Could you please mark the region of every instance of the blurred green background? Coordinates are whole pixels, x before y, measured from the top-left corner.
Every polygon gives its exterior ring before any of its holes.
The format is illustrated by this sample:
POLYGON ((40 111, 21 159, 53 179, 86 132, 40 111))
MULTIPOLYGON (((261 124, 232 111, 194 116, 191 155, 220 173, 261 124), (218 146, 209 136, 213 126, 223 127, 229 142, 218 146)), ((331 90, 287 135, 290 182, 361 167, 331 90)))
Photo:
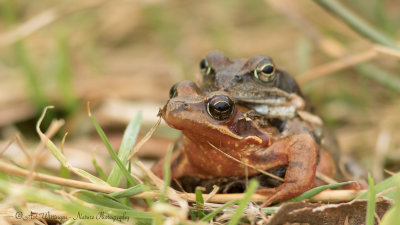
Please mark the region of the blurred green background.
MULTIPOLYGON (((142 133, 155 123, 157 111, 167 100, 169 88, 175 83, 185 79, 198 81, 200 76, 198 66, 201 59, 210 51, 219 50, 231 58, 248 58, 259 54, 270 55, 278 65, 297 78, 306 76, 317 67, 340 59, 373 50, 373 43, 355 32, 336 16, 330 14, 313 1, 266 0, 244 1, 235 0, 201 1, 132 1, 125 0, 111 1, 78 0, 52 1, 0 0, 0 147, 18 131, 28 146, 35 146, 39 140, 35 131, 35 124, 44 106, 55 105, 56 109, 46 117, 48 123, 52 117, 65 118, 66 124, 60 138, 66 130, 70 135, 65 146, 90 152, 103 147, 93 147, 91 143, 99 141, 87 117, 86 102, 90 101, 95 116, 118 146, 125 125, 142 109, 144 116, 142 133)), ((335 131, 342 149, 355 155, 371 170, 382 166, 397 171, 400 158, 400 98, 399 56, 379 54, 373 59, 363 62, 367 67, 352 66, 339 71, 326 73, 317 78, 300 80, 303 90, 311 99, 329 127, 335 131)), ((351 0, 342 2, 355 13, 380 32, 395 41, 400 41, 400 3, 395 0, 351 0)), ((163 126, 142 152, 142 156, 159 156, 177 134, 163 126)), ((375 172, 377 179, 381 176, 375 172)))

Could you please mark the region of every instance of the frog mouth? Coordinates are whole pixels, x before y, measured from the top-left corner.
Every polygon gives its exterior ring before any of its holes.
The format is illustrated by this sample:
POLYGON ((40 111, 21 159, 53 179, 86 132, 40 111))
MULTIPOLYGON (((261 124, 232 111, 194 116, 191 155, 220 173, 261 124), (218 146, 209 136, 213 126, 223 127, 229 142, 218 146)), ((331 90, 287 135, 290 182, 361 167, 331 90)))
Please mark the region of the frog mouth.
POLYGON ((280 89, 273 87, 275 88, 265 88, 261 90, 253 91, 250 90, 246 92, 244 92, 237 94, 238 93, 233 94, 233 97, 238 100, 237 101, 241 102, 257 104, 278 105, 286 104, 291 102, 295 99, 299 98, 300 97, 293 93, 289 93, 280 89))
POLYGON ((234 99, 239 103, 248 103, 257 104, 276 105, 282 105, 288 103, 290 102, 285 98, 283 97, 271 97, 273 96, 267 97, 259 97, 249 96, 237 95, 233 95, 234 99))

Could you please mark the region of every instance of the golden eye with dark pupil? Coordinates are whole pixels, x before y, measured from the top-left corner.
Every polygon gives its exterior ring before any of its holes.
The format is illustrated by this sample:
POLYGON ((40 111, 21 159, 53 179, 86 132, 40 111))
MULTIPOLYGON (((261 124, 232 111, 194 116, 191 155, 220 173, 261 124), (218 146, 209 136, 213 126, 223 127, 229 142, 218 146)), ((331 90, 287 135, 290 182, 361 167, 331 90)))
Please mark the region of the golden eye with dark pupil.
POLYGON ((228 96, 224 95, 215 95, 207 101, 207 112, 208 112, 210 116, 217 120, 224 120, 230 118, 234 110, 234 103, 228 96))
POLYGON ((206 58, 203 58, 200 62, 200 70, 204 76, 209 75, 211 71, 212 70, 207 61, 206 58))
POLYGON ((177 95, 177 84, 174 84, 171 88, 169 92, 169 97, 170 99, 176 97, 177 95))
POLYGON ((275 76, 275 68, 273 64, 264 64, 254 70, 254 76, 258 79, 264 82, 268 82, 274 80, 275 76))

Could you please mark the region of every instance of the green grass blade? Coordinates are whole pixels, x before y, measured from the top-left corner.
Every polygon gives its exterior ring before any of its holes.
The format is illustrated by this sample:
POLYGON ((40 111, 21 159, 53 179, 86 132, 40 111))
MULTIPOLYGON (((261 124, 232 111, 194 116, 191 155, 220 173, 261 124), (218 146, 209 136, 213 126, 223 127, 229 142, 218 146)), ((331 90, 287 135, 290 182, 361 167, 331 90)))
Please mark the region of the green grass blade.
MULTIPOLYGON (((128 158, 135 143, 138 135, 141 123, 142 117, 142 116, 141 112, 138 112, 134 119, 130 121, 124 133, 120 148, 118 152, 118 156, 121 162, 124 166, 124 168, 128 161, 128 158)), ((107 182, 108 183, 112 186, 118 186, 120 183, 123 175, 117 163, 113 166, 113 167, 108 177, 107 182)))
POLYGON ((92 175, 84 170, 77 168, 73 168, 74 172, 79 175, 83 177, 88 179, 89 180, 93 183, 103 185, 108 185, 107 183, 99 178, 92 175))
POLYGON ((0 13, 1 19, 5 22, 2 22, 6 25, 11 26, 15 24, 17 19, 16 17, 17 15, 16 10, 17 4, 12 0, 5 0, 7 1, 2 1, 2 3, 0 6, 0 13))
POLYGON ((374 0, 374 8, 375 8, 374 12, 375 18, 379 25, 381 27, 389 34, 395 37, 397 28, 396 25, 391 22, 390 19, 389 13, 385 10, 385 5, 384 1, 380 0, 374 0))
POLYGON ((202 218, 201 221, 208 222, 218 214, 224 210, 226 208, 234 204, 238 204, 236 203, 240 202, 240 199, 234 199, 236 200, 232 200, 227 202, 220 207, 216 209, 202 218))
POLYGON ((65 157, 53 142, 49 139, 47 139, 46 143, 46 147, 50 150, 53 155, 63 166, 68 167, 68 163, 66 158, 65 157))
POLYGON ((90 191, 84 190, 82 190, 75 193, 75 196, 83 201, 102 206, 119 209, 131 209, 131 207, 129 207, 121 203, 116 199, 106 194, 102 193, 98 193, 90 191))
POLYGON ((194 210, 189 210, 189 212, 188 212, 191 219, 191 220, 196 221, 197 219, 196 215, 194 210))
MULTIPOLYGON (((0 192, 7 196, 14 196, 19 199, 22 199, 27 202, 32 202, 41 204, 49 206, 59 210, 65 211, 69 216, 76 218, 78 214, 90 216, 96 216, 97 211, 72 201, 61 196, 53 193, 49 191, 37 188, 22 185, 10 184, 0 180, 0 192)), ((109 224, 109 222, 100 220, 85 220, 85 223, 91 225, 100 224, 109 224)))
POLYGON ((164 183, 162 192, 161 193, 159 199, 160 202, 165 202, 167 198, 167 195, 170 183, 170 175, 171 173, 170 168, 170 164, 172 153, 172 149, 173 148, 169 149, 166 156, 165 155, 165 159, 163 167, 164 171, 163 178, 164 183))
POLYGON ((352 183, 356 182, 354 181, 346 181, 348 182, 343 182, 339 183, 326 185, 317 187, 307 191, 300 195, 290 200, 287 201, 289 202, 297 202, 302 201, 306 199, 310 198, 316 195, 325 190, 335 188, 352 183))
POLYGON ((135 210, 119 202, 106 194, 87 191, 85 190, 78 193, 79 197, 76 201, 77 203, 82 205, 85 204, 91 204, 90 206, 98 212, 97 215, 100 213, 106 213, 104 214, 120 217, 123 215, 127 216, 129 220, 134 219, 137 224, 149 224, 152 219, 152 214, 148 212, 144 212, 135 210))
MULTIPOLYGON (((60 175, 61 177, 69 179, 70 177, 70 171, 65 166, 61 164, 60 169, 60 175)), ((60 150, 61 150, 61 154, 65 155, 64 154, 64 150, 63 148, 64 144, 67 134, 67 133, 63 136, 62 142, 60 150)))
POLYGON ((204 201, 201 190, 200 188, 196 187, 195 191, 196 197, 196 202, 197 216, 199 219, 203 218, 205 215, 204 210, 203 212, 204 201))
POLYGON ((61 95, 61 101, 65 109, 70 113, 71 113, 77 108, 78 104, 77 97, 75 96, 75 92, 73 87, 71 67, 69 57, 69 52, 68 45, 67 41, 65 37, 60 37, 58 43, 58 50, 57 59, 58 63, 57 84, 59 88, 59 92, 61 95))
POLYGON ((254 179, 252 180, 251 180, 243 198, 240 202, 234 214, 230 220, 228 224, 229 225, 234 225, 238 224, 239 221, 245 211, 246 208, 251 199, 251 197, 256 190, 258 186, 258 181, 254 179))
POLYGON ((381 32, 377 30, 368 24, 362 19, 356 15, 339 2, 336 0, 313 0, 318 4, 340 18, 349 26, 355 31, 361 35, 376 43, 396 49, 400 49, 395 42, 381 32))
MULTIPOLYGON (((396 174, 384 180, 375 186, 375 189, 376 193, 379 193, 386 190, 396 187, 396 180, 400 180, 400 173, 396 173, 396 174)), ((383 195, 384 196, 393 200, 395 200, 396 196, 396 193, 394 192, 390 192, 383 195)), ((358 196, 356 199, 368 199, 368 193, 369 191, 366 192, 358 196)))
POLYGON ((204 205, 204 201, 201 190, 199 187, 196 187, 195 191, 196 197, 196 203, 202 205, 204 205))
POLYGON ((362 75, 371 79, 395 91, 400 92, 400 80, 397 76, 379 68, 373 65, 366 64, 362 64, 357 67, 357 68, 362 75))
POLYGON ((374 225, 375 211, 376 200, 375 193, 375 187, 373 178, 369 175, 368 178, 368 185, 369 183, 368 192, 368 200, 366 216, 366 225, 374 225))
MULTIPOLYGON (((128 171, 131 175, 132 169, 132 162, 131 164, 132 160, 129 160, 128 165, 128 171)), ((135 185, 130 183, 129 184, 129 180, 126 184, 126 188, 130 188, 131 187, 135 185)))
POLYGON ((70 177, 70 172, 65 166, 61 165, 60 170, 60 177, 66 178, 69 179, 70 177))
POLYGON ((144 184, 139 184, 137 185, 122 191, 116 192, 109 194, 109 196, 111 196, 115 198, 121 198, 128 197, 141 193, 145 191, 151 190, 152 189, 148 186, 144 184))
POLYGON ((89 110, 89 117, 97 132, 100 137, 105 145, 109 153, 118 166, 119 168, 125 176, 128 181, 129 182, 136 185, 137 183, 127 170, 123 164, 120 160, 110 144, 104 132, 93 116, 89 110))
POLYGON ((46 106, 49 101, 44 93, 42 88, 41 87, 39 79, 39 76, 30 59, 23 44, 24 43, 20 41, 16 43, 15 43, 14 47, 19 65, 20 65, 27 84, 28 85, 28 89, 30 93, 29 95, 31 98, 37 109, 41 109, 46 106))
POLYGON ((275 213, 279 208, 280 210, 280 207, 266 207, 261 209, 262 212, 267 214, 271 214, 275 213))
POLYGON ((379 224, 380 225, 393 225, 398 223, 399 220, 400 222, 400 180, 398 179, 396 180, 397 185, 396 190, 395 204, 393 204, 391 208, 386 212, 381 221, 379 224))
POLYGON ((102 168, 98 165, 96 158, 95 158, 93 154, 92 159, 92 163, 95 168, 96 171, 100 178, 101 179, 105 181, 106 179, 107 181, 107 177, 105 173, 102 168))
POLYGON ((119 216, 124 215, 136 221, 136 224, 147 224, 151 223, 152 218, 152 214, 148 212, 144 212, 135 210, 121 203, 116 199, 106 194, 102 193, 97 193, 85 190, 84 190, 77 193, 77 197, 79 198, 78 204, 80 200, 85 203, 90 203, 95 210, 99 212, 104 212, 110 215, 119 216))
POLYGON ((81 169, 72 167, 68 162, 64 155, 62 153, 54 143, 49 139, 39 130, 40 132, 39 134, 41 138, 45 143, 47 148, 51 151, 52 155, 65 167, 76 173, 78 175, 83 177, 87 179, 93 183, 104 185, 108 185, 107 183, 100 179, 81 169))

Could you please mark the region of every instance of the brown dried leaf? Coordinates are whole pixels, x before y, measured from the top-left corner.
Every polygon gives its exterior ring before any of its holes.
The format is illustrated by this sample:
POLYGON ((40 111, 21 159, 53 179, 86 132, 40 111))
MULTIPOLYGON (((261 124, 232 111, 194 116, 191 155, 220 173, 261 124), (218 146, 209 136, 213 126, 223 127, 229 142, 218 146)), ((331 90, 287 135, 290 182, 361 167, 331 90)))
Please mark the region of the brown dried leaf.
MULTIPOLYGON (((316 225, 322 224, 327 225, 345 224, 345 220, 350 225, 356 225, 365 224, 367 203, 367 200, 357 201, 345 203, 337 204, 304 203, 304 202, 284 204, 269 221, 268 225, 293 224, 295 223, 316 225)), ((381 219, 390 206, 390 201, 382 200, 377 202, 376 207, 376 213, 381 219)), ((376 220, 374 224, 378 224, 376 220)))

